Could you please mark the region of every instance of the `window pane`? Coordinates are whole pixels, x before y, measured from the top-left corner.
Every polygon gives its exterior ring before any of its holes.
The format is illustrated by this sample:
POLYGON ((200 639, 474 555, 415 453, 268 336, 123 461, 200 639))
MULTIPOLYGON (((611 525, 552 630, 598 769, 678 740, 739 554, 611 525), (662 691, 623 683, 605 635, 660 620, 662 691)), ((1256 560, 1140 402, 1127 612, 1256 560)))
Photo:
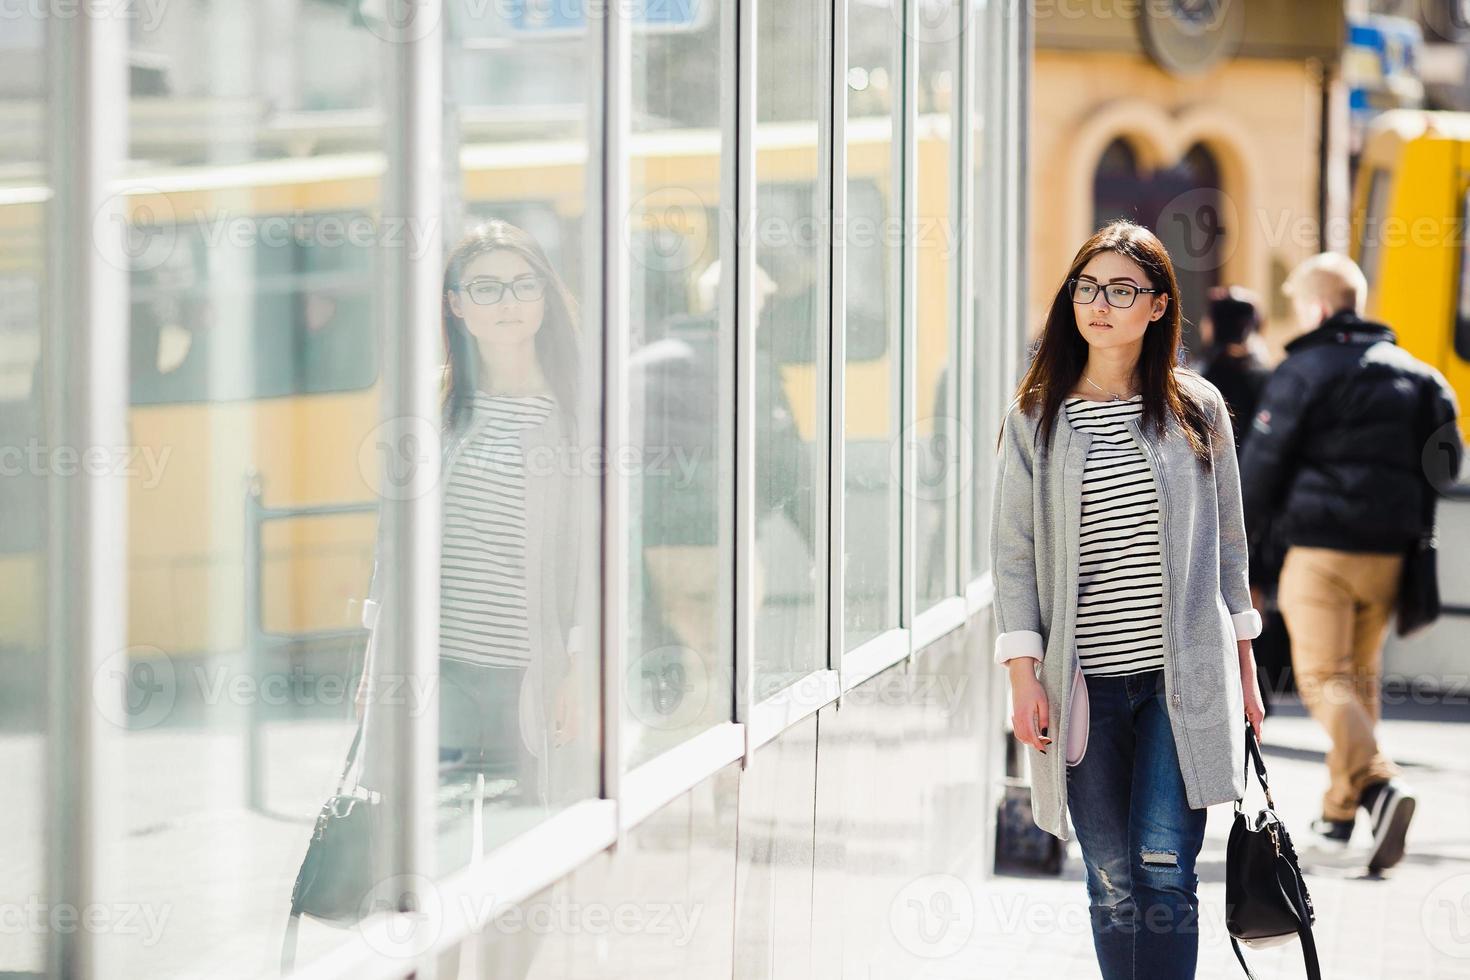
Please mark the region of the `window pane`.
MULTIPOLYGON (((105 714, 116 798, 107 814, 112 848, 98 884, 104 898, 159 913, 158 928, 100 934, 102 975, 172 977, 260 975, 275 970, 291 891, 315 817, 334 789, 356 726, 353 695, 367 638, 360 621, 372 567, 377 501, 359 456, 378 421, 378 342, 374 293, 385 224, 381 221, 382 124, 323 117, 313 92, 330 66, 369 101, 376 101, 385 41, 339 7, 288 2, 261 6, 189 2, 166 5, 149 18, 128 18, 130 78, 123 244, 129 263, 129 432, 135 454, 128 487, 128 646, 114 664, 128 691, 124 711, 105 714), (340 513, 307 514, 303 507, 340 506, 340 513), (296 60, 307 38, 316 45, 312 58, 296 60), (207 877, 177 870, 208 867, 207 877)), ((300 930, 299 963, 343 942, 343 934, 308 918, 300 930)))
POLYGON ((957 293, 954 260, 958 237, 956 182, 957 136, 954 120, 956 114, 961 5, 957 0, 927 0, 921 5, 916 43, 918 63, 917 172, 918 213, 915 228, 917 291, 916 419, 909 435, 917 446, 916 495, 916 596, 919 611, 957 592, 959 420, 956 377, 957 293))
POLYGON ((898 0, 853 4, 848 8, 846 237, 845 241, 846 343, 844 551, 845 649, 850 650, 881 632, 899 626, 901 465, 892 448, 898 445, 900 402, 896 281, 899 252, 889 246, 900 220, 894 168, 896 120, 901 109, 899 33, 894 30, 902 11, 898 0))
POLYGON ((0 868, 0 908, 7 910, 14 925, 0 932, 0 976, 45 976, 48 930, 20 927, 19 911, 32 902, 52 902, 44 861, 45 803, 47 792, 47 658, 55 656, 46 643, 46 583, 48 575, 47 465, 32 452, 46 443, 46 420, 42 404, 42 339, 48 214, 43 121, 46 117, 43 23, 36 8, 21 8, 10 13, 0 38, 0 83, 8 110, 0 119, 0 265, 0 447, 4 447, 4 474, 0 481, 0 667, 7 681, 0 688, 0 772, 5 774, 6 802, 0 809, 0 868))
POLYGON ((733 503, 732 381, 733 375, 732 315, 721 299, 727 270, 719 253, 720 184, 724 154, 719 65, 733 54, 730 38, 722 38, 720 12, 714 0, 700 0, 690 11, 695 27, 675 32, 633 32, 633 128, 639 153, 630 160, 631 208, 627 229, 631 260, 630 349, 628 375, 633 468, 626 475, 632 525, 627 569, 628 649, 624 694, 624 764, 633 767, 712 725, 731 720, 733 671, 730 612, 734 558, 729 526, 733 503))
MULTIPOLYGON (((130 648, 121 654, 132 709, 113 729, 122 795, 112 813, 118 843, 101 885, 105 897, 170 911, 160 935, 116 932, 101 937, 106 976, 258 976, 275 971, 286 909, 314 821, 336 785, 365 702, 365 736, 347 792, 391 794, 382 716, 438 698, 435 871, 449 872, 599 789, 598 462, 601 339, 577 319, 598 224, 586 221, 587 183, 585 31, 570 31, 538 47, 556 71, 517 50, 497 11, 473 24, 484 44, 450 55, 461 72, 447 88, 463 105, 463 153, 446 156, 446 223, 427 228, 384 213, 386 160, 381 93, 391 48, 414 24, 382 21, 383 5, 284 1, 261 6, 187 2, 160 8, 158 22, 133 22, 126 244, 131 261, 131 436, 138 454, 129 493, 130 648), (368 661, 370 626, 387 618, 373 575, 380 504, 394 494, 381 472, 445 448, 440 580, 440 686, 391 675, 368 661), (453 261, 431 271, 457 288, 434 298, 434 345, 449 367, 445 404, 420 443, 381 444, 381 322, 385 263, 415 258, 430 235, 442 239, 453 261), (512 283, 499 302, 476 303, 457 285, 475 278, 512 283), (194 863, 212 868, 208 882, 160 871, 194 863)), ((298 935, 300 965, 352 936, 308 915, 298 935)))
POLYGON ((818 321, 821 221, 828 211, 818 199, 819 52, 823 49, 821 5, 814 0, 757 0, 755 267, 752 272, 756 309, 754 314, 755 536, 752 582, 756 617, 753 662, 757 702, 777 692, 798 677, 825 665, 825 652, 819 647, 815 533, 819 462, 818 402, 827 396, 819 371, 822 330, 818 321))
POLYGON ((600 784, 600 665, 598 659, 600 455, 600 331, 581 319, 600 238, 598 215, 587 211, 592 149, 585 109, 600 81, 589 68, 584 28, 527 37, 513 3, 455 23, 465 35, 453 89, 461 101, 461 214, 451 219, 461 231, 446 260, 444 326, 452 387, 447 399, 440 613, 440 870, 449 871, 512 839, 573 802, 597 796, 600 784))

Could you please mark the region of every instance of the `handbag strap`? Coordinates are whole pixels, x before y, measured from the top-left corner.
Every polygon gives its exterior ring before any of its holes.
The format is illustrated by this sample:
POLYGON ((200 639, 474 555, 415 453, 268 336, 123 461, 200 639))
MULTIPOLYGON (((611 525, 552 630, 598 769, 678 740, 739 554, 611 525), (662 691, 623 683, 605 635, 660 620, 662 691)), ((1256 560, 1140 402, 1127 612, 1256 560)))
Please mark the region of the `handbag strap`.
MULTIPOLYGON (((1258 780, 1264 792, 1268 806, 1274 813, 1274 803, 1271 796, 1267 779, 1266 768, 1255 737, 1254 729, 1247 716, 1245 724, 1245 735, 1246 757, 1243 771, 1248 784, 1251 764, 1254 763, 1258 780)), ((1238 810, 1244 798, 1243 794, 1236 802, 1238 810)))
POLYGON ((294 969, 299 935, 301 912, 292 912, 289 916, 287 925, 284 932, 280 958, 280 976, 288 976, 294 969))
POLYGON ((366 710, 364 710, 363 716, 359 721, 354 737, 348 751, 345 762, 336 786, 335 795, 341 795, 349 773, 351 771, 357 755, 362 738, 366 719, 366 710))

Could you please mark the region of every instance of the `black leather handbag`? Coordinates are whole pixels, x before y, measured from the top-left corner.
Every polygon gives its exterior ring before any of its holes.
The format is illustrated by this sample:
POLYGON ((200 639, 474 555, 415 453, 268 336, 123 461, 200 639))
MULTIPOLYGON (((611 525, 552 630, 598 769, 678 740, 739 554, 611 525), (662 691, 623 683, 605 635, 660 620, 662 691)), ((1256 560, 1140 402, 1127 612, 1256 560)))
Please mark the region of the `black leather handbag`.
MULTIPOLYGON (((1440 616, 1441 604, 1437 573, 1436 506, 1439 492, 1434 479, 1425 479, 1423 502, 1421 508, 1420 537, 1410 545, 1406 552, 1397 595, 1395 632, 1402 637, 1407 637, 1431 625, 1440 616)), ((1419 445, 1423 447, 1432 436, 1429 397, 1431 382, 1421 382, 1419 417, 1419 445)))
POLYGON ((1242 810, 1243 799, 1235 801, 1234 822, 1228 838, 1226 865, 1226 923, 1234 951, 1247 977, 1256 980, 1243 955, 1241 943, 1253 948, 1268 948, 1299 937, 1309 980, 1320 980, 1321 975, 1312 930, 1316 915, 1287 830, 1275 811, 1267 783, 1265 768, 1252 726, 1246 721, 1247 781, 1252 760, 1268 804, 1252 820, 1242 810))
POLYGON ((375 845, 382 797, 355 786, 351 793, 342 792, 352 768, 363 736, 363 725, 360 721, 334 794, 322 805, 292 890, 290 912, 281 951, 281 974, 293 969, 301 915, 309 915, 341 928, 357 922, 367 910, 362 906, 375 881, 375 845))

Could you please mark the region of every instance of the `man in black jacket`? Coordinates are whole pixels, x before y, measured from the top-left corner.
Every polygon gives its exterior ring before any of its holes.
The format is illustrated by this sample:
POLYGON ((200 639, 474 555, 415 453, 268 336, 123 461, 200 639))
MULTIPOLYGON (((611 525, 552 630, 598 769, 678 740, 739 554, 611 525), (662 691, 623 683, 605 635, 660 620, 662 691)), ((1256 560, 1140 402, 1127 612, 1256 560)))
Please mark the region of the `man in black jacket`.
POLYGON ((1357 265, 1341 254, 1323 253, 1302 263, 1285 282, 1301 333, 1286 345, 1287 356, 1264 388, 1239 462, 1246 528, 1271 525, 1286 549, 1278 586, 1278 603, 1290 636, 1294 675, 1304 704, 1332 738, 1322 819, 1311 825, 1324 844, 1347 845, 1360 804, 1367 810, 1374 830, 1369 869, 1387 868, 1402 858, 1405 833, 1416 802, 1376 740, 1383 644, 1395 604, 1406 550, 1419 537, 1431 469, 1454 478, 1463 460, 1455 395, 1440 372, 1400 348, 1389 326, 1362 319, 1367 285, 1357 265))

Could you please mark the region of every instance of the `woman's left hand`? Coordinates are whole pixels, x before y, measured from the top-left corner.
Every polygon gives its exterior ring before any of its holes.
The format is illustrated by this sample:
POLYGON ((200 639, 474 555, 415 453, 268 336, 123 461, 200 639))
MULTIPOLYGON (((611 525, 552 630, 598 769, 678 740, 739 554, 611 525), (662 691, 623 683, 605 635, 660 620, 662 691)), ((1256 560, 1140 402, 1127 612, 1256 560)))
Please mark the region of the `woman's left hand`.
POLYGON ((1265 714, 1253 656, 1248 641, 1239 641, 1246 647, 1241 662, 1241 677, 1244 699, 1245 713, 1254 730, 1257 741, 1262 740, 1263 723, 1265 714))

